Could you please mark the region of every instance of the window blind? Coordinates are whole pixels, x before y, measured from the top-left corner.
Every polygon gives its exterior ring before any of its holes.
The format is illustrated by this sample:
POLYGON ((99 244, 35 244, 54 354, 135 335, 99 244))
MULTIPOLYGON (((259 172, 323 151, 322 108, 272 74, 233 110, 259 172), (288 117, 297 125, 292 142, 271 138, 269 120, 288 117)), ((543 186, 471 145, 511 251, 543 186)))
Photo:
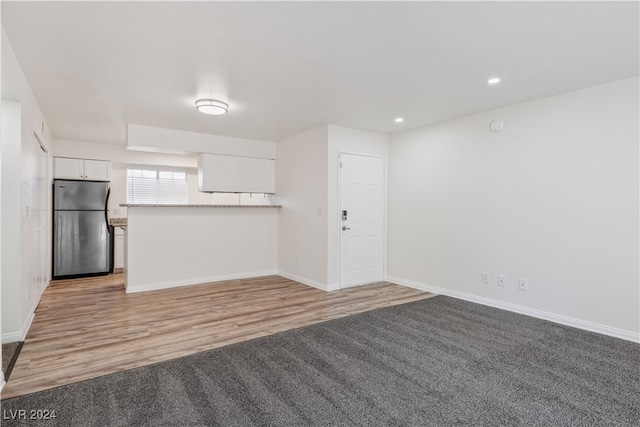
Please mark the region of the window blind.
POLYGON ((157 169, 141 169, 127 168, 127 203, 134 204, 187 204, 187 175, 186 171, 181 171, 157 169))

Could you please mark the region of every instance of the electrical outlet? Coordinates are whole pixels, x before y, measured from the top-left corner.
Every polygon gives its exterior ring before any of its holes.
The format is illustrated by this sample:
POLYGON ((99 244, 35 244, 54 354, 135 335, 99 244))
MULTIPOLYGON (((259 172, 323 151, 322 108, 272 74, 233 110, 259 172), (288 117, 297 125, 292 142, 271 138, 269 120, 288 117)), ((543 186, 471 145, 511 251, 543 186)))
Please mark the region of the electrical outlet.
POLYGON ((498 275, 498 286, 503 287, 507 286, 506 285, 506 276, 504 275, 498 275))
POLYGON ((113 210, 113 214, 118 216, 121 215, 121 208, 117 207, 114 207, 113 210))
POLYGON ((523 291, 527 291, 527 279, 521 278, 519 280, 519 289, 523 291))
POLYGON ((487 272, 482 272, 481 279, 483 284, 484 283, 489 283, 489 273, 487 272))

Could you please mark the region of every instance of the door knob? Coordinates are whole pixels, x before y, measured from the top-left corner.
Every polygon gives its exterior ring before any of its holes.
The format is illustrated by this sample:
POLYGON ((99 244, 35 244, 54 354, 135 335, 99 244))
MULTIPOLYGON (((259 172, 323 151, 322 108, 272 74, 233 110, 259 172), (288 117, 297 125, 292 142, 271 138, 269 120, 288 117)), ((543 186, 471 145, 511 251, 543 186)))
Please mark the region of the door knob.
POLYGON ((342 226, 342 230, 344 231, 352 229, 350 227, 342 226))

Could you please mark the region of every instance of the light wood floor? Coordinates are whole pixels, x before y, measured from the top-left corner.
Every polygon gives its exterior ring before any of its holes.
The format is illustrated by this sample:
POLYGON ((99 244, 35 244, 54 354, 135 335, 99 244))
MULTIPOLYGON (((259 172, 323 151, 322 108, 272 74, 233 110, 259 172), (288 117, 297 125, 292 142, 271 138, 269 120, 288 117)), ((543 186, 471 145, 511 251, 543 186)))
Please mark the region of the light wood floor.
POLYGON ((428 298, 431 294, 387 283, 370 285, 333 292, 326 292, 277 276, 223 282, 140 293, 125 294, 122 273, 95 278, 55 281, 46 290, 36 311, 34 320, 16 364, 2 393, 4 399, 121 371, 299 327, 382 307, 428 298))

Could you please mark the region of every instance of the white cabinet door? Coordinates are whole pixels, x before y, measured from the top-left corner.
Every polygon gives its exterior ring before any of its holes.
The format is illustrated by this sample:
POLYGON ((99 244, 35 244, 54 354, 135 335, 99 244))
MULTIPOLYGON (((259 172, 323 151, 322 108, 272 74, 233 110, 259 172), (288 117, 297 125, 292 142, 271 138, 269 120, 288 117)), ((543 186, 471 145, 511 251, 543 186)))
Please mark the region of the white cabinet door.
POLYGON ((54 157, 54 178, 59 179, 90 180, 99 181, 110 181, 111 169, 111 162, 107 161, 78 159, 74 158, 54 157))
POLYGON ((84 160, 71 158, 54 157, 54 177, 58 179, 84 179, 84 160))
POLYGON ((116 233, 114 236, 114 269, 120 269, 124 268, 124 235, 116 233))
POLYGON ((198 159, 199 192, 227 192, 250 193, 275 193, 275 160, 271 159, 243 157, 211 154, 201 154, 198 159))
POLYGON ((111 176, 111 163, 107 161, 89 160, 84 160, 84 173, 85 179, 89 180, 102 181, 110 181, 111 176))

